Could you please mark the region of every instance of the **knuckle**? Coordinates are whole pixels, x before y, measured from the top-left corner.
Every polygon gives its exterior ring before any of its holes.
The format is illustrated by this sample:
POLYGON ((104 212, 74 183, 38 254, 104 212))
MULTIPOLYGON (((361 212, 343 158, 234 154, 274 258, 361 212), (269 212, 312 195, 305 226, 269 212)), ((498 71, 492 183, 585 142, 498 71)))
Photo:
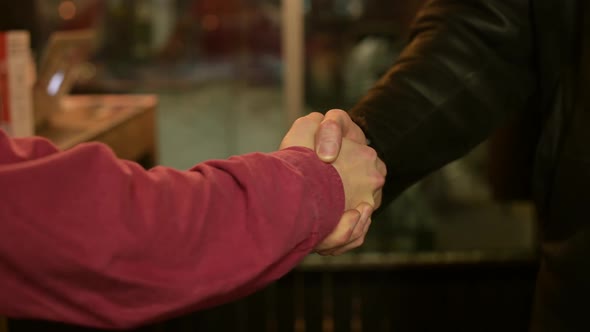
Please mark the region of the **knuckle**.
POLYGON ((330 109, 326 114, 327 118, 328 116, 333 117, 339 117, 344 115, 348 116, 347 112, 343 111, 345 110, 337 109, 330 109))
POLYGON ((377 160, 377 165, 381 172, 382 172, 383 176, 386 176, 387 174, 387 167, 385 163, 379 158, 377 160))
POLYGON ((378 155, 375 149, 374 149, 370 147, 368 147, 369 152, 368 153, 371 159, 377 161, 378 159, 378 155))
MULTIPOLYGON (((370 194, 365 195, 363 199, 362 198, 362 202, 367 204, 374 208, 375 204, 375 200, 374 197, 372 193, 368 193, 370 194)), ((369 192, 374 191, 371 189, 369 189, 369 192)))
POLYGON ((344 245, 348 243, 353 235, 353 229, 349 229, 341 235, 338 239, 338 244, 336 245, 344 245))
POLYGON ((321 126, 325 133, 331 134, 337 131, 340 127, 339 123, 331 119, 326 119, 328 120, 323 121, 321 125, 321 126))
POLYGON ((301 117, 295 120, 293 127, 298 127, 299 129, 306 128, 313 128, 313 127, 318 125, 319 124, 319 120, 312 118, 314 117, 304 116, 306 117, 301 117))
POLYGON ((384 186, 385 184, 385 177, 380 174, 376 174, 374 177, 374 183, 375 187, 380 188, 384 186))
POLYGON ((357 226, 354 231, 351 237, 353 239, 357 239, 363 236, 363 232, 362 227, 358 226, 357 226))
POLYGON ((305 118, 308 118, 310 120, 319 121, 323 120, 324 116, 324 115, 318 112, 312 112, 305 116, 305 118))
POLYGON ((377 152, 372 148, 368 146, 363 145, 361 147, 363 155, 365 158, 370 160, 371 161, 375 161, 378 159, 377 152))
POLYGON ((357 242, 357 247, 359 247, 363 245, 365 241, 365 237, 364 236, 360 238, 357 242))
POLYGON ((308 122, 309 122, 309 119, 305 117, 299 117, 301 118, 297 118, 294 122, 294 125, 301 126, 299 125, 303 125, 308 122))

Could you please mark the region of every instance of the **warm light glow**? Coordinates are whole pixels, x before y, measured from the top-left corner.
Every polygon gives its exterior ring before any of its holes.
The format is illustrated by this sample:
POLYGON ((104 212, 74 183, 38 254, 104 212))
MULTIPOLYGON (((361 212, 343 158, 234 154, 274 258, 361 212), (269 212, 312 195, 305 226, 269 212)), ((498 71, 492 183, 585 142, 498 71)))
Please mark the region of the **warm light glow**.
POLYGON ((59 6, 58 9, 59 15, 62 19, 67 20, 69 20, 75 17, 76 13, 76 5, 71 1, 62 1, 59 6))
POLYGON ((204 17, 202 23, 203 29, 207 30, 208 31, 213 31, 218 29, 220 24, 218 16, 210 14, 204 17))
POLYGON ((60 87, 61 87, 64 80, 64 74, 61 70, 52 76, 47 87, 47 91, 49 95, 54 96, 59 92, 60 87))

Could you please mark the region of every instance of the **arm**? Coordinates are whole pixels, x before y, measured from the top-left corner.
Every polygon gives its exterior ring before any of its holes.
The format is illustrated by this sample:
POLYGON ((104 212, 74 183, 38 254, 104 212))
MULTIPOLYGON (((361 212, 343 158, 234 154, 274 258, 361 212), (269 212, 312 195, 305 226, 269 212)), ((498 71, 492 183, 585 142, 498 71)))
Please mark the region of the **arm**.
MULTIPOLYGON (((497 0, 463 1, 435 0, 429 2, 417 16, 410 42, 394 66, 350 112, 352 119, 360 126, 390 170, 383 193, 385 201, 394 198, 409 186, 436 169, 465 154, 488 136, 510 116, 525 109, 525 105, 534 88, 531 21, 528 0, 497 0)), ((341 112, 333 112, 333 116, 326 115, 327 126, 341 128, 345 136, 359 131, 350 120, 343 117, 341 112)), ((327 134, 319 134, 320 141, 338 141, 339 130, 326 130, 327 134)))
POLYGON ((250 293, 285 274, 316 246, 335 226, 344 208, 344 197, 340 177, 335 169, 318 161, 312 151, 302 148, 291 148, 271 154, 253 154, 203 163, 186 172, 160 167, 146 171, 134 163, 118 160, 105 146, 92 143, 62 153, 44 139, 25 139, 9 140, 0 130, 0 294, 0 313, 13 317, 47 319, 106 328, 128 327, 229 301, 250 293))

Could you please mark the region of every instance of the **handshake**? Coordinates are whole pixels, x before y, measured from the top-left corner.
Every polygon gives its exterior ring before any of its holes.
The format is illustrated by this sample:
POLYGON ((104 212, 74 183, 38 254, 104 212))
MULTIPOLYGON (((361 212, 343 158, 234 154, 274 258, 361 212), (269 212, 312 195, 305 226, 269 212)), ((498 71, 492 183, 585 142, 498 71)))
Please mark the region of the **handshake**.
POLYGON ((376 151, 367 145, 367 141, 363 132, 351 119, 346 112, 339 110, 330 110, 325 116, 319 113, 312 113, 296 120, 280 145, 280 149, 296 146, 306 147, 316 151, 320 159, 333 165, 340 175, 344 187, 345 199, 345 211, 336 228, 315 248, 316 252, 322 255, 338 255, 358 247, 363 243, 371 222, 371 216, 373 212, 381 204, 382 190, 386 174, 386 166, 378 157, 376 151))

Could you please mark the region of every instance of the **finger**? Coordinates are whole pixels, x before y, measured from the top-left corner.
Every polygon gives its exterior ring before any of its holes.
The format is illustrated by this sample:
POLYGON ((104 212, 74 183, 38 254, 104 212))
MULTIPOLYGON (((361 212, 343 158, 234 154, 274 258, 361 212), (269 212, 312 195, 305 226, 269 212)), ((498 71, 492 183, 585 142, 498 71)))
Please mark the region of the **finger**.
POLYGON ((307 118, 313 121, 314 122, 319 123, 323 120, 325 116, 322 114, 318 112, 312 112, 307 115, 303 117, 306 118, 307 118))
POLYGON ((339 247, 349 242, 354 229, 361 218, 362 214, 355 209, 351 209, 344 212, 342 216, 335 229, 316 247, 316 251, 322 251, 327 250, 333 248, 339 247))
POLYGON ((349 243, 349 244, 343 246, 332 251, 330 255, 335 256, 341 255, 347 252, 357 248, 361 246, 364 242, 372 221, 370 218, 365 224, 363 228, 363 235, 354 241, 349 243))
POLYGON ((332 162, 336 160, 339 154, 342 142, 342 128, 340 124, 333 120, 322 121, 322 122, 315 138, 316 144, 316 152, 321 160, 325 162, 332 162))
POLYGON ((379 158, 377 158, 376 161, 376 167, 379 173, 384 177, 386 177, 387 173, 387 168, 384 162, 379 158))
POLYGON ((316 152, 319 158, 325 162, 333 162, 339 155, 343 138, 348 138, 360 144, 367 144, 365 136, 359 126, 354 123, 347 112, 337 109, 332 109, 326 113, 316 137, 316 152))
POLYGON ((357 248, 361 246, 364 242, 372 221, 370 218, 363 226, 363 233, 361 237, 344 245, 339 247, 326 250, 319 252, 320 255, 325 256, 336 256, 341 255, 347 252, 357 248))
POLYGON ((362 203, 357 206, 356 210, 361 212, 361 216, 358 223, 357 223, 349 240, 349 243, 356 240, 360 238, 364 235, 365 231, 364 231, 366 223, 370 220, 373 210, 373 206, 367 203, 362 203))
POLYGON ((373 196, 375 206, 374 204, 374 207, 375 209, 379 208, 381 205, 383 196, 382 191, 383 190, 379 190, 375 192, 373 196))
POLYGON ((314 112, 296 120, 284 138, 280 145, 280 149, 295 146, 304 146, 313 149, 314 145, 314 136, 318 129, 320 124, 324 117, 321 113, 314 112))
MULTIPOLYGON (((356 239, 340 247, 325 251, 322 254, 326 256, 329 255, 333 256, 340 255, 353 249, 360 247, 364 242, 371 223, 372 223, 371 214, 369 214, 368 214, 363 222, 362 232, 360 236, 356 239)), ((373 209, 371 207, 371 213, 372 213, 373 209)))
POLYGON ((366 223, 370 220, 373 208, 370 204, 366 203, 362 203, 357 206, 356 210, 360 212, 360 218, 351 235, 348 241, 344 242, 336 243, 337 242, 328 243, 317 250, 320 255, 331 255, 334 250, 342 247, 363 237, 366 233, 366 223))
POLYGON ((367 140, 363 132, 359 126, 352 120, 348 112, 340 109, 332 109, 327 112, 324 118, 327 120, 332 120, 338 123, 341 129, 343 137, 347 138, 356 142, 360 144, 367 144, 367 140))

